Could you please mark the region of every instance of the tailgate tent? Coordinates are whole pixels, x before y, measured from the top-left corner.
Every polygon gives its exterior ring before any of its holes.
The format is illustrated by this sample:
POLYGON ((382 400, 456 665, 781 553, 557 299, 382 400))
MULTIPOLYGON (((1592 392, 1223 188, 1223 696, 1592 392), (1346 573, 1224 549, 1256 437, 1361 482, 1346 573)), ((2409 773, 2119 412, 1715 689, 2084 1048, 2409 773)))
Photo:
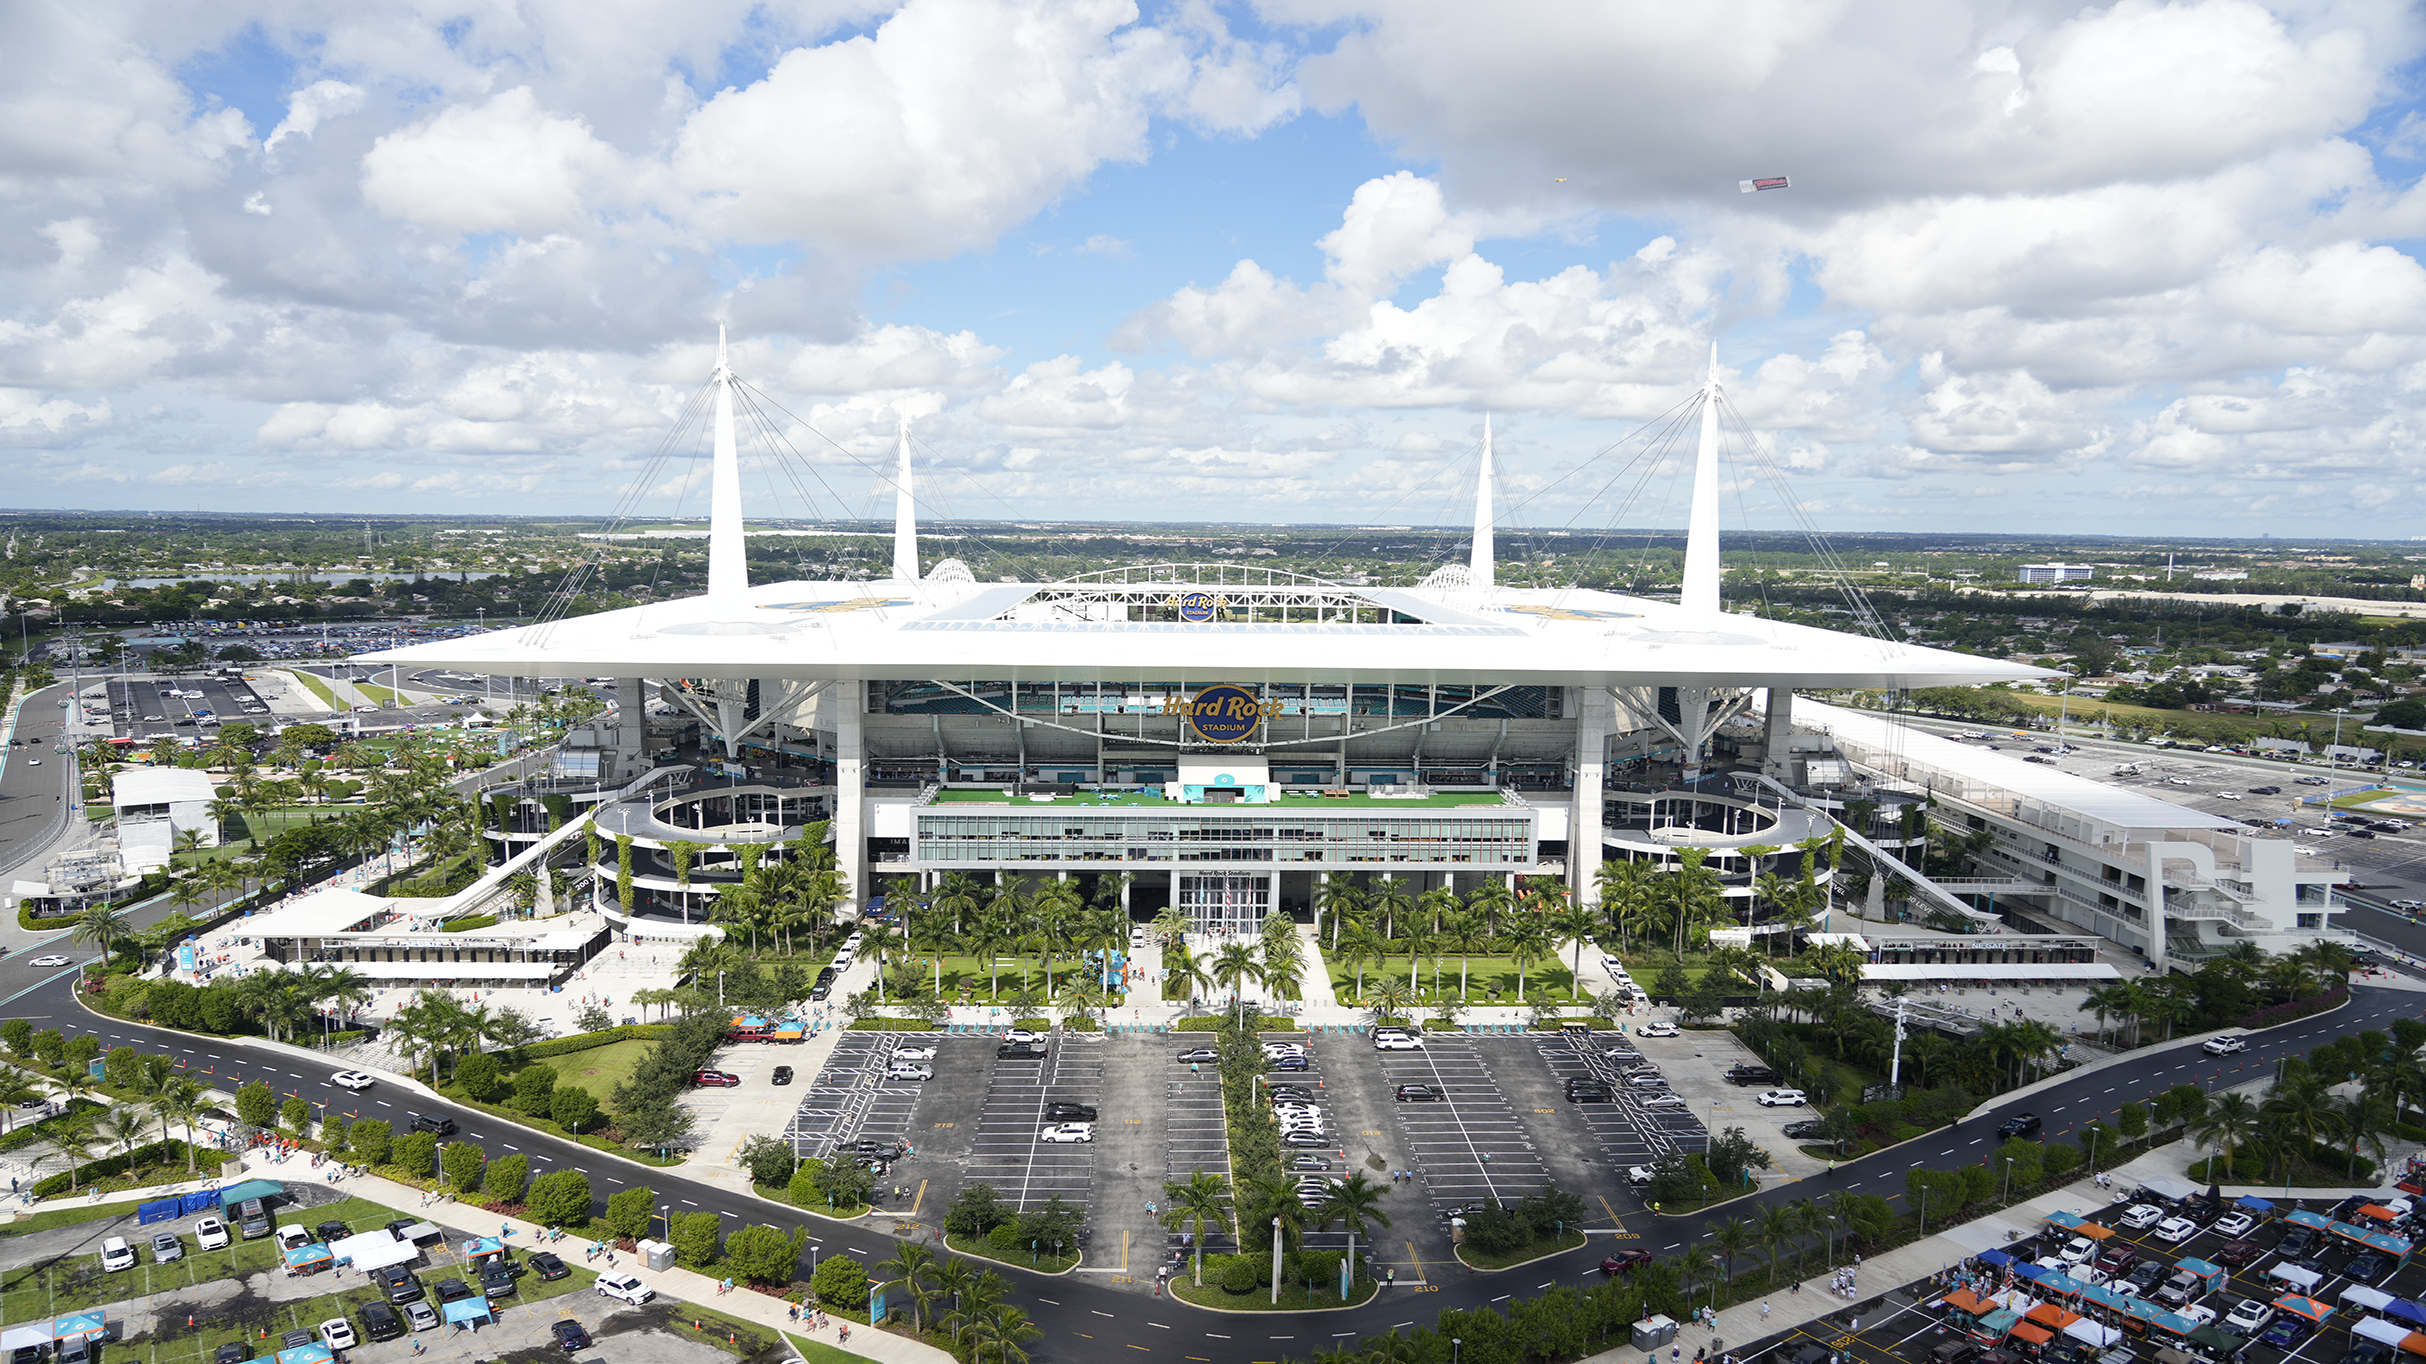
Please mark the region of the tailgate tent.
POLYGON ((53 1340, 63 1341, 77 1339, 99 1339, 105 1335, 105 1325, 103 1313, 98 1310, 67 1315, 56 1319, 52 1324, 53 1340))
POLYGON ((2381 1311, 2395 1300, 2392 1296, 2365 1284, 2352 1283, 2341 1290, 2337 1297, 2344 1304, 2362 1310, 2381 1311))
POLYGON ((2052 1341, 2053 1335, 2049 1331, 2028 1322, 2021 1322, 2014 1325, 2009 1332, 2011 1337, 2028 1342, 2033 1345, 2044 1347, 2052 1341))
POLYGON ((329 1250, 338 1263, 349 1264, 366 1273, 381 1268, 410 1262, 418 1256, 418 1249, 410 1242, 400 1240, 384 1229, 352 1236, 330 1243, 329 1250))
POLYGON ((2311 1322, 2320 1324, 2335 1311, 2330 1305, 2310 1297, 2299 1295, 2285 1295, 2275 1300, 2274 1307, 2301 1317, 2311 1322))
POLYGON ((138 1203, 138 1225, 150 1225, 155 1223, 175 1220, 182 1216, 182 1198, 168 1198, 138 1203))
POLYGON ((2303 1291, 2312 1289, 2322 1280, 2320 1274, 2289 1263, 2278 1263, 2267 1270, 2266 1277, 2283 1281, 2303 1291))
POLYGON ((2353 1322, 2351 1328, 2354 1335, 2396 1348, 2400 1348, 2405 1340, 2415 1334, 2404 1325, 2379 1318, 2365 1317, 2353 1322))
POLYGON ((2388 1318, 2404 1322, 2414 1329, 2426 1327, 2426 1308, 2421 1308, 2418 1304, 2402 1299, 2397 1299, 2385 1306, 2383 1310, 2388 1318))
POLYGON ((2062 1334, 2102 1350, 2122 1339, 2122 1332, 2086 1318, 2077 1318, 2062 1328, 2062 1334))
POLYGON ((21 1349, 40 1347, 46 1348, 52 1343, 54 1338, 51 1326, 47 1323, 13 1326, 0 1330, 0 1351, 12 1354, 21 1349))
POLYGON ((486 1297, 475 1297, 444 1304, 442 1314, 444 1322, 460 1325, 467 1323, 476 1323, 484 1321, 494 1324, 495 1319, 486 1297))
POLYGON ((217 1190, 203 1190, 183 1195, 180 1201, 180 1216, 189 1216, 220 1211, 221 1205, 217 1190))
POLYGON ((267 1199, 285 1194, 284 1186, 279 1181, 257 1179, 244 1181, 216 1193, 217 1205, 222 1208, 233 1207, 252 1199, 267 1199))
POLYGON ((290 1275, 311 1274, 330 1268, 334 1262, 330 1249, 324 1244, 313 1242, 288 1247, 284 1252, 284 1261, 290 1275))
POLYGON ((278 1350, 274 1357, 277 1364, 333 1364, 334 1353, 326 1344, 316 1342, 308 1345, 278 1350))

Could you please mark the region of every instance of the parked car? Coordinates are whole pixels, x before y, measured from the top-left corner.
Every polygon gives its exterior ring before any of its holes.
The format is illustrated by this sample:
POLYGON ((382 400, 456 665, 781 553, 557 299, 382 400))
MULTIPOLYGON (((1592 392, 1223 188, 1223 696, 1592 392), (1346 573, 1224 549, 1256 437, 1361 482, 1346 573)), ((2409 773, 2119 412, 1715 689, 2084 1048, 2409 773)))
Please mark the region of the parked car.
POLYGON ((154 1263, 169 1263, 183 1258, 184 1248, 181 1240, 174 1232, 160 1231, 153 1235, 151 1246, 154 1263))
POLYGON ((426 1132, 441 1136, 451 1136, 456 1134, 458 1130, 457 1125, 452 1119, 443 1115, 427 1114, 414 1114, 412 1121, 412 1129, 417 1132, 426 1132))
POLYGON ((1043 1042, 1048 1040, 1047 1035, 1042 1031, 1020 1028, 1014 1028, 1007 1031, 998 1038, 999 1043, 1014 1043, 1043 1042))
POLYGON ((2373 1285, 2380 1283, 2394 1268, 2388 1257, 2373 1251, 2368 1251, 2355 1256, 2342 1270, 2343 1275, 2362 1284, 2373 1285))
POLYGON ((492 1299, 516 1296, 518 1289, 513 1271, 502 1265, 492 1265, 482 1272, 481 1278, 484 1295, 492 1299))
POLYGON ((1565 1098, 1572 1103, 1599 1103, 1612 1102, 1614 1097, 1609 1087, 1598 1083, 1578 1083, 1570 1081, 1565 1090, 1565 1098))
POLYGON ((779 1065, 772 1070, 770 1083, 779 1086, 791 1084, 795 1076, 793 1067, 786 1065, 779 1065))
POLYGON ((1048 1121, 1078 1121, 1093 1122, 1099 1117, 1097 1107, 1067 1102, 1052 1102, 1045 1107, 1044 1116, 1048 1121))
MULTIPOLYGON (((416 1300, 402 1304, 402 1313, 411 1330, 416 1332, 435 1329, 441 1324, 435 1311, 425 1302, 416 1300)), ((369 1323, 369 1307, 385 1305, 383 1303, 365 1304, 366 1327, 369 1323)))
POLYGON ((2118 1220, 2122 1226, 2135 1230, 2142 1230, 2154 1225, 2164 1217, 2164 1209, 2150 1204, 2137 1204, 2128 1208, 2118 1220))
POLYGON ((2090 1264, 2097 1252, 2096 1243, 2087 1237, 2074 1236, 2056 1251, 2056 1258, 2065 1264, 2076 1266, 2090 1264))
POLYGON ((1311 1063, 1308 1058, 1301 1056, 1276 1058, 1269 1063, 1268 1068, 1276 1071, 1299 1072, 1311 1070, 1311 1063))
POLYGON ((1423 1049, 1423 1044, 1416 1038, 1409 1036, 1377 1037, 1373 1039, 1373 1048, 1378 1051, 1411 1051, 1423 1049))
POLYGON ((1651 1037, 1674 1037, 1680 1035, 1680 1030, 1675 1024, 1663 1021, 1655 1021, 1641 1025, 1636 1029, 1637 1035, 1651 1037))
POLYGON ((217 1217, 206 1216, 197 1221, 195 1229, 199 1246, 204 1250, 224 1248, 231 1243, 230 1233, 224 1223, 217 1217))
POLYGON ((2284 1259, 2295 1259, 2307 1253, 2317 1243, 2317 1233, 2311 1228, 2294 1224, 2278 1239, 2275 1249, 2284 1259))
POLYGON ((321 1340, 333 1350, 353 1349, 359 1341, 350 1321, 341 1316, 321 1322, 318 1329, 321 1340))
POLYGON ((1065 1123, 1045 1127, 1040 1130, 1038 1139, 1043 1142, 1057 1144, 1092 1143, 1093 1137, 1092 1123, 1065 1123))
POLYGON ((696 1086, 707 1087, 738 1087, 742 1081, 738 1075, 719 1070, 705 1069, 696 1072, 692 1080, 696 1086))
POLYGON ((570 1270, 554 1252, 538 1252, 530 1256, 528 1265, 544 1283, 569 1277, 570 1270))
POLYGON ((1048 1055, 1048 1045, 1038 1042, 1023 1042, 998 1045, 996 1056, 998 1060, 1041 1060, 1048 1055))
POLYGON ((896 1061, 913 1061, 930 1062, 937 1057, 937 1048, 931 1045, 897 1046, 891 1058, 896 1061))
POLYGON ((593 1341, 579 1322, 570 1320, 559 1320, 551 1324, 551 1332, 555 1346, 569 1354, 591 1348, 593 1341))
POLYGON ((1781 1134, 1789 1138, 1808 1138, 1817 1136, 1824 1125, 1820 1119, 1804 1119, 1785 1124, 1781 1129, 1781 1134))
POLYGON ((1774 1069, 1765 1066, 1737 1065, 1726 1072, 1724 1078, 1733 1085, 1748 1086, 1755 1084, 1775 1085, 1783 1077, 1774 1069))
POLYGON ((1764 1092, 1757 1097, 1761 1106, 1805 1106, 1809 1103, 1805 1091, 1798 1089, 1775 1089, 1764 1092))
POLYGON ((2260 1299, 2243 1298, 2233 1306, 2223 1319, 2222 1329, 2246 1337, 2255 1335, 2271 1323, 2276 1313, 2273 1307, 2260 1299))
POLYGON ((390 1303, 401 1303, 422 1298, 425 1293, 424 1286, 415 1274, 403 1266, 397 1264, 374 1271, 373 1278, 390 1303))
POLYGON ((435 1295, 442 1307, 446 1304, 467 1300, 477 1295, 469 1284, 462 1279, 450 1276, 439 1278, 435 1290, 435 1295))
POLYGON ((922 1065, 898 1063, 887 1067, 883 1078, 889 1081, 915 1082, 928 1080, 934 1077, 933 1068, 922 1065))
POLYGON ((333 1219, 327 1219, 317 1224, 313 1229, 313 1238, 323 1243, 329 1243, 344 1239, 351 1235, 351 1230, 347 1223, 333 1219))
POLYGON ((2176 1245, 2198 1232, 2198 1224, 2189 1218, 2173 1217, 2159 1223, 2154 1232, 2155 1237, 2176 1245))
MULTIPOLYGON (((1445 1092, 1438 1087, 1425 1084, 1407 1084, 1397 1086, 1394 1092, 1395 1101, 1402 1102, 1436 1101, 1445 1098, 1445 1092)), ((1575 1090, 1571 1087, 1568 1092, 1571 1101, 1575 1096, 1575 1090)))
POLYGON ((1175 1058, 1181 1063, 1217 1063, 1220 1059, 1218 1051, 1212 1048, 1199 1047, 1180 1051, 1175 1058))
POLYGON ((644 1305, 656 1296, 655 1292, 636 1277, 628 1273, 612 1273, 601 1276, 594 1285, 599 1293, 634 1305, 644 1305))
POLYGON ((2230 1267, 2244 1266, 2258 1258, 2265 1252, 2253 1241, 2245 1239, 2235 1239, 2217 1248, 2210 1257, 2217 1263, 2230 1267))
MULTIPOLYGON (((359 1309, 364 1335, 373 1341, 382 1341, 402 1336, 405 1328, 395 1307, 384 1301, 372 1300, 362 1304, 359 1309)), ((413 1321, 415 1330, 426 1329, 420 1325, 421 1318, 427 1317, 431 1329, 438 1324, 436 1315, 425 1302, 415 1301, 403 1305, 404 1317, 413 1321)))
POLYGON ((137 1263, 137 1254, 124 1237, 110 1237, 103 1242, 100 1253, 101 1265, 105 1271, 116 1272, 133 1269, 137 1263))
POLYGON ((2315 1331, 2315 1324, 2294 1313, 2282 1313, 2258 1337, 2259 1342, 2287 1352, 2295 1349, 2315 1331))

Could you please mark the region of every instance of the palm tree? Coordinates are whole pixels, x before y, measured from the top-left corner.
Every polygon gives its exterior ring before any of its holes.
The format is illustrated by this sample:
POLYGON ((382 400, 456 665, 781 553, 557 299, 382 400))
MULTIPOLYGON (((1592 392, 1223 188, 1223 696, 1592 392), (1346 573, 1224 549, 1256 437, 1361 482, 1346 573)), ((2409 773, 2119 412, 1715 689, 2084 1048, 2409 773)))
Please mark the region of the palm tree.
POLYGON ((1666 897, 1675 919, 1674 951, 1678 962, 1682 961, 1687 938, 1692 929, 1726 917, 1716 872, 1705 865, 1707 849, 1685 848, 1679 851, 1678 865, 1666 878, 1666 897))
POLYGON ((370 1002, 373 992, 365 975, 349 965, 321 965, 309 969, 304 975, 307 991, 314 1004, 328 1004, 341 1022, 351 1022, 355 1012, 370 1002))
POLYGON ((13 1067, 0 1066, 0 1132, 6 1132, 9 1115, 14 1113, 19 1106, 41 1098, 44 1092, 35 1087, 25 1073, 13 1067))
POLYGON ((1247 981, 1262 981, 1263 972, 1252 949, 1242 943, 1232 942, 1222 946, 1214 957, 1212 972, 1217 982, 1233 992, 1233 1007, 1243 1019, 1243 986, 1247 981))
POLYGON ((177 1075, 161 1088, 151 1100, 151 1110, 161 1121, 164 1141, 168 1139, 171 1123, 186 1127, 189 1175, 196 1173, 196 1159, 193 1140, 193 1128, 205 1105, 206 1086, 190 1076, 177 1075))
POLYGON ((1550 930, 1539 922, 1528 919, 1521 919, 1509 927, 1503 935, 1507 942, 1512 963, 1518 971, 1517 1004, 1523 1005, 1528 967, 1547 956, 1551 947, 1550 930))
POLYGON ((1393 1225, 1391 1219, 1379 1206, 1388 1190, 1370 1181, 1364 1170, 1355 1170, 1344 1180, 1328 1180, 1324 1189, 1324 1199, 1316 1210, 1319 1228, 1326 1230, 1336 1221, 1343 1225, 1348 1234, 1347 1263, 1347 1284, 1353 1287, 1356 1237, 1366 1231, 1368 1222, 1374 1222, 1386 1229, 1393 1225))
POLYGON ((1365 963, 1379 960, 1387 954, 1387 943, 1371 926, 1358 922, 1349 928, 1341 941, 1335 945, 1334 956, 1354 972, 1357 997, 1361 1001, 1363 997, 1362 970, 1365 963))
POLYGON ((950 1298, 954 1310, 958 1311, 974 1303, 974 1295, 980 1282, 980 1271, 967 1259, 946 1256, 938 1262, 934 1270, 934 1286, 940 1296, 950 1298))
POLYGON ((858 930, 862 936, 861 951, 868 953, 875 959, 879 999, 880 1004, 886 999, 886 975, 890 957, 904 945, 904 933, 889 920, 863 922, 858 930))
POLYGON ((1756 1231, 1741 1219, 1731 1218, 1715 1223, 1705 1223, 1705 1229, 1709 1242, 1724 1260, 1726 1278, 1731 1284, 1734 1277, 1733 1265, 1737 1257, 1753 1248, 1758 1238, 1756 1231))
POLYGON ((1437 944, 1445 950, 1454 951, 1459 955, 1461 965, 1459 999, 1463 999, 1467 993, 1471 953, 1485 949, 1489 941, 1484 918, 1480 912, 1468 910, 1449 917, 1437 939, 1437 944))
POLYGON ((116 942, 128 936, 130 929, 128 916, 116 906, 105 902, 89 906, 78 919, 71 933, 72 940, 95 945, 107 956, 116 942))
POLYGON ((1332 932, 1332 950, 1337 952, 1343 921, 1351 919, 1364 909, 1367 897, 1342 874, 1326 873, 1314 896, 1314 906, 1317 914, 1329 918, 1332 932))
POLYGON ((1515 896, 1508 885, 1495 879, 1485 881, 1467 893, 1464 904, 1467 910, 1480 918, 1487 932, 1493 928, 1501 917, 1510 912, 1515 902, 1515 896))
POLYGON ((927 1277, 937 1268, 937 1257, 931 1249, 921 1245, 904 1242, 891 1258, 876 1264, 875 1269, 891 1277, 886 1281, 898 1283, 911 1298, 913 1306, 913 1334, 922 1333, 923 1312, 936 1290, 927 1283, 927 1277))
POLYGON ((2386 1137, 2392 1135, 2394 1119, 2390 1101, 2379 1096, 2361 1095, 2346 1102, 2341 1112, 2339 1124, 2355 1169, 2360 1148, 2364 1146, 2373 1151, 2378 1165, 2385 1160, 2387 1151, 2386 1137))
POLYGON ((969 1314, 956 1313, 947 1318, 955 1343, 967 1351, 971 1364, 1027 1364, 1029 1356, 1023 1345, 1041 1337, 1044 1333, 1034 1326, 1021 1309, 1007 1303, 993 1302, 969 1314))
POLYGON ((1582 978, 1580 965, 1582 948, 1591 940, 1599 925, 1597 916, 1581 905, 1571 905, 1550 918, 1548 927, 1559 935, 1568 938, 1572 949, 1571 967, 1573 988, 1580 990, 1582 978))
POLYGON ((1372 993, 1370 1010, 1376 1021, 1405 1018, 1411 1011, 1413 1003, 1412 990, 1394 981, 1380 982, 1372 993))
POLYGON ((104 1146, 118 1154, 130 1157, 129 1164, 131 1170, 131 1155, 135 1148, 143 1143, 149 1131, 149 1119, 141 1109, 131 1104, 111 1105, 94 1123, 94 1135, 104 1146))
POLYGON ((70 1116, 51 1132, 49 1139, 52 1145, 69 1159, 72 1193, 76 1191, 82 1166, 92 1161, 98 1148, 92 1115, 89 1110, 78 1111, 71 1106, 68 1111, 70 1116))
POLYGON ((1796 1218, 1785 1205, 1771 1204, 1762 1210, 1756 1234, 1768 1263, 1770 1285, 1774 1286, 1777 1265, 1781 1247, 1798 1239, 1799 1231, 1796 1218))
POLYGON ((1391 876, 1385 879, 1369 893, 1369 903, 1373 911, 1382 917, 1382 936, 1386 939, 1395 939, 1398 920, 1413 910, 1415 899, 1403 882, 1391 876))
POLYGON ((1686 1286, 1686 1295, 1690 1297, 1692 1286, 1707 1283, 1713 1287, 1712 1303, 1715 1303, 1715 1275, 1720 1265, 1699 1243, 1689 1245, 1677 1258, 1677 1269, 1686 1286))
POLYGON ((1200 1288, 1205 1228, 1208 1223, 1226 1223, 1230 1215, 1231 1201, 1227 1185, 1221 1178, 1197 1169, 1186 1183, 1165 1183, 1164 1188, 1168 1204, 1162 1215, 1164 1226, 1180 1231, 1193 1222, 1192 1246, 1194 1251, 1193 1280, 1200 1288))
POLYGON ((2334 1135, 2340 1124, 2341 1114, 2326 1083, 2315 1075, 2302 1075, 2273 1090, 2260 1106, 2262 1114, 2273 1117, 2301 1138, 2299 1153, 2303 1161, 2324 1136, 2334 1135))
POLYGON ((1186 988, 1188 998, 1195 999, 1216 985, 1205 959, 1193 952, 1182 942, 1176 942, 1165 948, 1163 960, 1168 983, 1176 983, 1186 988))

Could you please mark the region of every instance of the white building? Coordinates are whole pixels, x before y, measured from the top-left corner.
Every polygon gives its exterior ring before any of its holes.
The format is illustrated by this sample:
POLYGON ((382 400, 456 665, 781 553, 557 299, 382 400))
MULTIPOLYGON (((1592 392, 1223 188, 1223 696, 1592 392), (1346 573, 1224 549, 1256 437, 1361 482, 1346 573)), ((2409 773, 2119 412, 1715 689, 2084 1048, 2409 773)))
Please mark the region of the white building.
POLYGON ((134 875, 166 866, 177 845, 178 833, 198 832, 201 846, 218 846, 218 826, 209 813, 209 805, 216 797, 215 785, 207 772, 172 768, 142 768, 123 771, 112 780, 112 805, 117 818, 121 851, 127 870, 134 875))
POLYGON ((1938 887, 2089 931, 2172 965, 2190 968, 2246 939, 2271 952, 2287 950, 2333 927, 2329 887, 2344 876, 2327 861, 2299 854, 2286 836, 2261 834, 2230 819, 1906 727, 1887 716, 1804 702, 1797 722, 1831 735, 1840 753, 1874 779, 1933 797, 1937 821, 1957 830, 1988 830, 1993 839, 1969 878, 1940 878, 1938 887))
POLYGON ((2018 570, 2020 582, 2027 584, 2041 584, 2091 580, 2094 576, 2094 566, 2057 563, 2023 564, 2018 570))

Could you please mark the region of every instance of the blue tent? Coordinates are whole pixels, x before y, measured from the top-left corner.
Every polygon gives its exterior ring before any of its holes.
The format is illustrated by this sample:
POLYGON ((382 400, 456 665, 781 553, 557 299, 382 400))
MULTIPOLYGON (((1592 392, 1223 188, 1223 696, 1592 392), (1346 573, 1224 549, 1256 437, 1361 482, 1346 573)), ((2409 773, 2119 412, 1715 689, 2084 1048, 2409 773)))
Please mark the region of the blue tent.
POLYGON ((149 1225, 159 1222, 175 1220, 183 1215, 183 1201, 177 1197, 138 1203, 138 1225, 149 1225))
POLYGON ((219 1207, 233 1207, 251 1199, 266 1199, 285 1194, 283 1184, 275 1180, 254 1179, 241 1182, 228 1188, 218 1191, 215 1197, 219 1207))
POLYGON ((2410 1301, 2396 1299, 2383 1309, 2384 1315, 2389 1318, 2405 1322, 2417 1327, 2426 1327, 2426 1309, 2410 1301))
POLYGON ((450 1323, 459 1325, 464 1322, 496 1322, 497 1314, 489 1310, 489 1300, 485 1298, 466 1298, 461 1301, 447 1303, 441 1314, 450 1323))
POLYGON ((180 1201, 180 1217, 218 1211, 221 1206, 217 1190, 203 1190, 184 1195, 180 1201))
POLYGON ((1977 1257, 1982 1264, 1992 1267, 2003 1267, 2017 1263, 2015 1258, 2004 1251, 1991 1249, 1983 1252, 1977 1257))
POLYGON ((278 1350, 274 1357, 277 1364, 332 1364, 334 1353, 327 1344, 316 1342, 308 1345, 278 1350))
POLYGON ((2053 1272, 2039 1265, 2027 1262, 2013 1261, 2010 1266, 2017 1275, 2035 1281, 2044 1280, 2050 1277, 2053 1272))
POLYGON ((2244 1195, 2237 1200, 2235 1206, 2241 1209, 2261 1214, 2272 1213, 2275 1205, 2269 1201, 2254 1195, 2244 1195))
POLYGON ((56 1319, 53 1324, 53 1339, 62 1341, 83 1338, 99 1338, 105 1335, 106 1329, 103 1313, 97 1310, 68 1315, 56 1319))

